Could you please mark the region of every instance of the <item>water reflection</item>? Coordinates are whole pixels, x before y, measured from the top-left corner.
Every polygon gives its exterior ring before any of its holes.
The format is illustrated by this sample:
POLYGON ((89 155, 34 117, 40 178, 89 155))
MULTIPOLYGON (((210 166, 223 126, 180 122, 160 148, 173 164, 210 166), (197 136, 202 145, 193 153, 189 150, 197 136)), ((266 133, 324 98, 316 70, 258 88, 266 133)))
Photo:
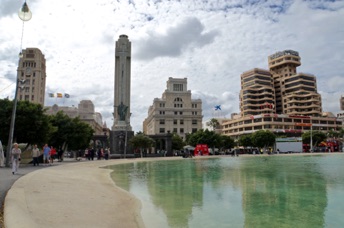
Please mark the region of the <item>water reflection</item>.
POLYGON ((344 193, 344 185, 342 164, 344 160, 342 155, 335 155, 331 156, 294 156, 244 157, 234 158, 230 157, 205 159, 188 159, 168 161, 139 162, 112 166, 113 172, 112 177, 117 185, 130 192, 140 199, 143 205, 142 211, 147 227, 266 227, 331 227, 344 224, 344 219, 338 213, 344 209, 344 204, 336 205, 336 198, 344 193))

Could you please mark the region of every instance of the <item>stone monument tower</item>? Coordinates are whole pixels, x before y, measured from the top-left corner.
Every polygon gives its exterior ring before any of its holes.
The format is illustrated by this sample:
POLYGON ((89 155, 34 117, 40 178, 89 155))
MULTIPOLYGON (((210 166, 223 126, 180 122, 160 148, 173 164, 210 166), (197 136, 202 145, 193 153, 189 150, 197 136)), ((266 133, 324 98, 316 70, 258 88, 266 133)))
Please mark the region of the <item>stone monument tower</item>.
POLYGON ((129 157, 133 156, 133 152, 128 142, 130 138, 134 135, 132 128, 130 124, 130 103, 131 75, 131 43, 129 40, 127 35, 120 35, 115 47, 115 71, 114 75, 115 79, 114 90, 114 111, 113 113, 114 121, 110 135, 111 155, 113 157, 129 157))

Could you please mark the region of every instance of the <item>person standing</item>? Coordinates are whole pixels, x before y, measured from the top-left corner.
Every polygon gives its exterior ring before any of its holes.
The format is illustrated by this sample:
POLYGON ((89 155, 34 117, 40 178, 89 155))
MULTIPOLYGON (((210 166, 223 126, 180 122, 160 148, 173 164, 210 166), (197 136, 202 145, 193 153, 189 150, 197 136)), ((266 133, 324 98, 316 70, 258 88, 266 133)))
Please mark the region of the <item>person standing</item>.
POLYGON ((18 171, 19 165, 21 158, 21 149, 19 147, 18 143, 14 143, 14 147, 11 152, 12 166, 12 173, 13 175, 17 173, 18 171))
POLYGON ((63 156, 63 152, 62 147, 59 147, 58 152, 58 161, 61 162, 63 161, 63 157, 61 156, 63 156))
POLYGON ((39 164, 38 157, 40 156, 40 152, 38 148, 37 149, 37 144, 35 144, 33 150, 32 148, 32 153, 31 153, 33 160, 33 166, 37 166, 35 165, 39 166, 39 164))
POLYGON ((52 146, 51 145, 50 154, 50 163, 53 164, 53 162, 56 156, 56 149, 52 146))
POLYGON ((50 154, 50 146, 49 148, 48 144, 44 144, 46 145, 43 147, 43 163, 45 164, 49 164, 50 154))
POLYGON ((95 152, 94 148, 90 148, 92 149, 88 152, 90 152, 89 157, 90 155, 90 159, 88 160, 94 160, 95 152))

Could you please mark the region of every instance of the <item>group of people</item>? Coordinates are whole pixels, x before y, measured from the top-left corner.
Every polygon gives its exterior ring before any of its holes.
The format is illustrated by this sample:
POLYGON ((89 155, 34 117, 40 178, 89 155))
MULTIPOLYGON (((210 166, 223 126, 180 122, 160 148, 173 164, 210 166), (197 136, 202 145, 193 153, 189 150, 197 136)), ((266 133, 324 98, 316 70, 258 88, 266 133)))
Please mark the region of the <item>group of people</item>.
POLYGON ((96 150, 93 148, 86 148, 84 154, 85 158, 89 160, 94 160, 95 155, 97 158, 97 160, 101 160, 103 158, 107 160, 109 157, 109 150, 107 147, 105 150, 102 148, 98 148, 100 149, 96 150))
MULTIPOLYGON (((52 164, 56 158, 56 154, 59 162, 63 161, 63 151, 61 147, 57 152, 56 150, 53 146, 49 147, 48 144, 45 144, 42 150, 43 154, 43 164, 46 165, 52 164)), ((17 173, 21 159, 21 150, 19 147, 18 143, 14 143, 11 153, 12 169, 12 173, 13 175, 17 173)), ((33 162, 33 166, 39 165, 39 157, 41 156, 41 152, 37 146, 37 144, 36 143, 33 147, 31 154, 33 162)))

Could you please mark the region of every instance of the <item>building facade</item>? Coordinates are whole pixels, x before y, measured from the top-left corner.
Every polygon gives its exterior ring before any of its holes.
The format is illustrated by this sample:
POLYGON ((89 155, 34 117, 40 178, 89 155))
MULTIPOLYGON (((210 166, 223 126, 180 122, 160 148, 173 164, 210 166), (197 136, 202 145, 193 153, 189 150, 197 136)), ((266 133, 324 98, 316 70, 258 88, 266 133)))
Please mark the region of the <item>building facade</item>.
POLYGON ((167 82, 167 88, 163 93, 161 98, 155 98, 153 101, 153 105, 150 106, 148 112, 148 116, 143 123, 143 132, 148 135, 154 135, 170 133, 176 133, 184 139, 186 134, 196 132, 197 130, 202 129, 202 103, 201 99, 192 99, 192 95, 190 90, 187 90, 187 78, 174 78, 170 77, 167 82))
POLYGON ((82 100, 78 105, 78 107, 58 106, 59 105, 55 104, 52 106, 46 106, 47 110, 46 113, 49 115, 56 115, 57 112, 61 111, 65 114, 71 118, 74 118, 79 117, 82 122, 86 123, 91 126, 94 131, 95 136, 96 135, 103 135, 105 131, 107 131, 105 122, 104 125, 102 121, 102 116, 99 112, 95 112, 95 108, 93 102, 90 100, 82 100))
POLYGON ((343 94, 340 98, 340 108, 341 112, 337 113, 337 118, 341 119, 342 121, 343 119, 343 125, 344 123, 344 96, 343 94))
POLYGON ((313 75, 302 73, 297 73, 297 67, 301 65, 299 54, 298 52, 290 50, 284 50, 286 51, 278 52, 268 57, 269 70, 273 78, 274 86, 276 94, 276 113, 281 114, 316 116, 321 116, 322 112, 321 96, 317 91, 316 77, 313 75))
POLYGON ((231 136, 238 138, 240 135, 252 133, 258 130, 268 130, 277 133, 286 133, 300 136, 304 131, 315 130, 320 130, 324 131, 333 130, 339 130, 342 124, 342 121, 322 111, 321 95, 317 92, 316 76, 310 74, 298 73, 296 68, 301 65, 299 53, 292 50, 286 50, 273 54, 268 57, 269 70, 255 68, 249 71, 244 72, 241 76, 240 107, 240 117, 236 117, 222 122, 222 133, 231 136))
POLYGON ((242 116, 251 115, 256 115, 262 113, 275 113, 275 91, 273 83, 273 79, 269 71, 255 68, 249 71, 245 72, 241 75, 241 80, 240 103, 240 110, 242 116))
POLYGON ((22 58, 20 58, 18 67, 17 71, 19 83, 18 81, 18 89, 17 96, 18 100, 31 102, 35 103, 40 104, 44 106, 45 93, 46 81, 46 62, 45 57, 41 51, 37 48, 29 48, 22 50, 22 58))

